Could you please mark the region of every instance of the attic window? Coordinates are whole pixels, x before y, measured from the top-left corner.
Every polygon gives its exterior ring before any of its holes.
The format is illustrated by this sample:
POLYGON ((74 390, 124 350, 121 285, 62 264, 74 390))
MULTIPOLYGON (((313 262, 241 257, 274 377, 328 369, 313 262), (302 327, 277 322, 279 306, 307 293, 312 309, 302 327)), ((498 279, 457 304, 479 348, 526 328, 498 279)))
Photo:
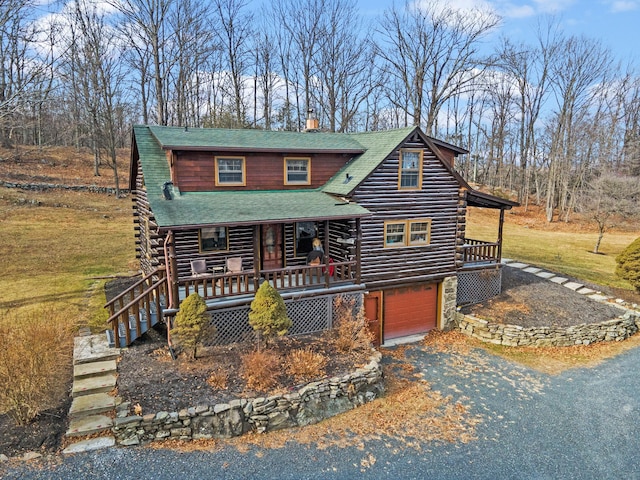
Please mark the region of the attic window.
POLYGON ((416 190, 421 188, 422 178, 423 152, 421 149, 400 149, 399 168, 398 189, 416 190))
POLYGON ((287 157, 284 159, 285 179, 285 185, 310 185, 310 158, 295 158, 287 157))
POLYGON ((246 186, 246 180, 245 157, 215 157, 215 182, 216 186, 246 186))

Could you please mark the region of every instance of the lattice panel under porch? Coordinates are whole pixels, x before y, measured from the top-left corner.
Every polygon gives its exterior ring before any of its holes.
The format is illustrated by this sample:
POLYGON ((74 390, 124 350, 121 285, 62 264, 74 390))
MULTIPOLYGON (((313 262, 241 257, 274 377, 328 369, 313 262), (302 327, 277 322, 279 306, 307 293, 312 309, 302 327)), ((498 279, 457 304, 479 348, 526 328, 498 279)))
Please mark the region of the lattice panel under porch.
POLYGON ((457 301, 457 305, 467 305, 479 303, 496 296, 501 293, 502 268, 492 269, 468 271, 468 272, 458 272, 457 301))
MULTIPOLYGON (((333 312, 332 307, 335 295, 324 296, 285 300, 288 315, 292 319, 293 325, 288 335, 298 335, 312 333, 326 330, 332 327, 333 312)), ((248 314, 251 308, 247 305, 232 308, 211 310, 211 323, 216 327, 216 332, 213 337, 202 342, 207 346, 235 343, 253 339, 254 332, 248 322, 248 314)), ((344 297, 355 299, 355 304, 359 306, 362 294, 343 294, 344 297)))

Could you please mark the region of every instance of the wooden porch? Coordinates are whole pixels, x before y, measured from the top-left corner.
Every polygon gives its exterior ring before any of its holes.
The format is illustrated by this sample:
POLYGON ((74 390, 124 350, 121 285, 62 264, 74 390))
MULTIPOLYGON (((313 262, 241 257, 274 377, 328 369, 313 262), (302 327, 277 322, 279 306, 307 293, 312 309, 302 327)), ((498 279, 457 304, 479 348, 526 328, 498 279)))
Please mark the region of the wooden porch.
POLYGON ((468 267, 490 266, 500 264, 501 260, 501 242, 489 242, 480 240, 465 238, 461 249, 463 268, 468 267))
POLYGON ((228 300, 235 299, 243 301, 242 297, 251 298, 262 282, 267 281, 282 294, 301 292, 323 295, 340 287, 360 284, 359 271, 356 260, 317 265, 288 267, 278 269, 250 270, 234 273, 214 273, 182 278, 172 284, 168 278, 164 267, 160 267, 150 274, 143 277, 128 289, 109 301, 105 306, 109 311, 110 316, 107 322, 111 329, 108 335, 111 345, 127 346, 163 319, 165 315, 173 316, 178 310, 179 303, 192 293, 197 292, 202 296, 211 308, 228 300))
POLYGON ((288 267, 276 269, 250 270, 237 273, 218 274, 214 273, 188 277, 179 279, 173 287, 174 297, 181 301, 192 293, 196 292, 206 300, 214 300, 245 295, 254 293, 264 281, 270 282, 273 287, 280 292, 311 289, 327 289, 337 286, 352 283, 359 283, 358 269, 355 261, 345 261, 319 265, 309 265, 288 267))

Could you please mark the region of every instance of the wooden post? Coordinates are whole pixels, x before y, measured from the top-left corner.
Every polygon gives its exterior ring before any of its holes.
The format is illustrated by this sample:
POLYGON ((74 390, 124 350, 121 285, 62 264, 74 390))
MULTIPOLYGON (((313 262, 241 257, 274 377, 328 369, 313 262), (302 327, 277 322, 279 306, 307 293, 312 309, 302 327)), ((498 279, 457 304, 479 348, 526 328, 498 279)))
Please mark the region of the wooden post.
POLYGON ((170 306, 173 308, 178 308, 180 304, 179 294, 178 277, 178 272, 176 259, 175 244, 175 237, 172 231, 168 231, 168 235, 170 235, 169 246, 169 259, 170 265, 167 266, 167 272, 169 284, 169 288, 171 288, 173 293, 172 294, 174 305, 170 306))
POLYGON ((253 234, 254 238, 253 247, 253 254, 254 276, 253 283, 254 281, 254 292, 258 291, 260 284, 260 268, 261 260, 260 249, 261 233, 261 229, 260 225, 255 225, 253 234))
POLYGON ((503 228, 504 218, 504 209, 500 209, 499 229, 498 236, 497 263, 499 264, 501 263, 502 245, 503 228))
POLYGON ((361 220, 358 216, 356 219, 356 275, 355 279, 357 284, 361 284, 361 240, 362 236, 361 233, 361 220))
POLYGON ((325 285, 328 289, 330 285, 329 262, 329 248, 330 244, 329 239, 329 221, 325 220, 323 225, 324 233, 324 250, 325 276, 324 274, 325 280, 325 285))

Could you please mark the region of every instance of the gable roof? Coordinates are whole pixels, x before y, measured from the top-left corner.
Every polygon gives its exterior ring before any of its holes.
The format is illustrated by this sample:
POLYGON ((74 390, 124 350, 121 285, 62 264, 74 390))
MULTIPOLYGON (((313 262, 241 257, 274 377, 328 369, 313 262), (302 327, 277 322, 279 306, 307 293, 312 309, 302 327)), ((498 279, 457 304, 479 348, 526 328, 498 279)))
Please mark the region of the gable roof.
POLYGON ((390 154, 410 136, 417 127, 410 127, 401 129, 349 134, 355 140, 364 147, 365 151, 353 159, 325 184, 323 191, 341 195, 348 195, 390 154), (345 183, 348 174, 351 179, 345 183))
POLYGON ((314 152, 332 153, 333 152, 359 154, 364 152, 364 147, 349 135, 319 132, 298 132, 249 129, 209 129, 199 128, 187 129, 180 127, 148 126, 149 130, 164 150, 209 150, 236 152, 258 151, 297 152, 303 153, 314 152))
MULTIPOLYGON (((458 172, 453 169, 443 157, 438 147, 450 148, 446 142, 439 141, 425 135, 417 126, 400 129, 349 134, 355 139, 367 150, 353 159, 325 184, 323 191, 339 195, 348 195, 374 171, 389 155, 402 146, 405 141, 416 132, 424 142, 443 165, 456 179, 462 187, 471 188, 458 172), (347 174, 351 178, 347 181, 347 174)), ((457 153, 468 153, 463 149, 457 146, 454 150, 457 153)))
MULTIPOLYGON (((348 195, 413 134, 416 132, 467 192, 468 204, 493 208, 509 208, 516 203, 474 191, 460 175, 443 159, 438 146, 450 148, 449 144, 437 141, 427 136, 417 127, 352 134, 284 132, 253 130, 199 129, 186 130, 179 127, 135 126, 133 130, 131 173, 139 162, 142 169, 149 202, 160 229, 191 228, 204 225, 254 224, 281 221, 289 222, 310 220, 355 218, 370 215, 368 210, 341 197, 348 195), (186 150, 303 152, 334 152, 355 155, 352 159, 320 189, 261 191, 226 191, 181 193, 174 189, 177 194, 167 201, 162 188, 171 179, 166 150, 186 150), (345 182, 348 174, 350 180, 345 182)), ((135 178, 132 174, 130 186, 135 187, 135 178)), ((456 146, 455 151, 462 153, 467 151, 456 146)))

